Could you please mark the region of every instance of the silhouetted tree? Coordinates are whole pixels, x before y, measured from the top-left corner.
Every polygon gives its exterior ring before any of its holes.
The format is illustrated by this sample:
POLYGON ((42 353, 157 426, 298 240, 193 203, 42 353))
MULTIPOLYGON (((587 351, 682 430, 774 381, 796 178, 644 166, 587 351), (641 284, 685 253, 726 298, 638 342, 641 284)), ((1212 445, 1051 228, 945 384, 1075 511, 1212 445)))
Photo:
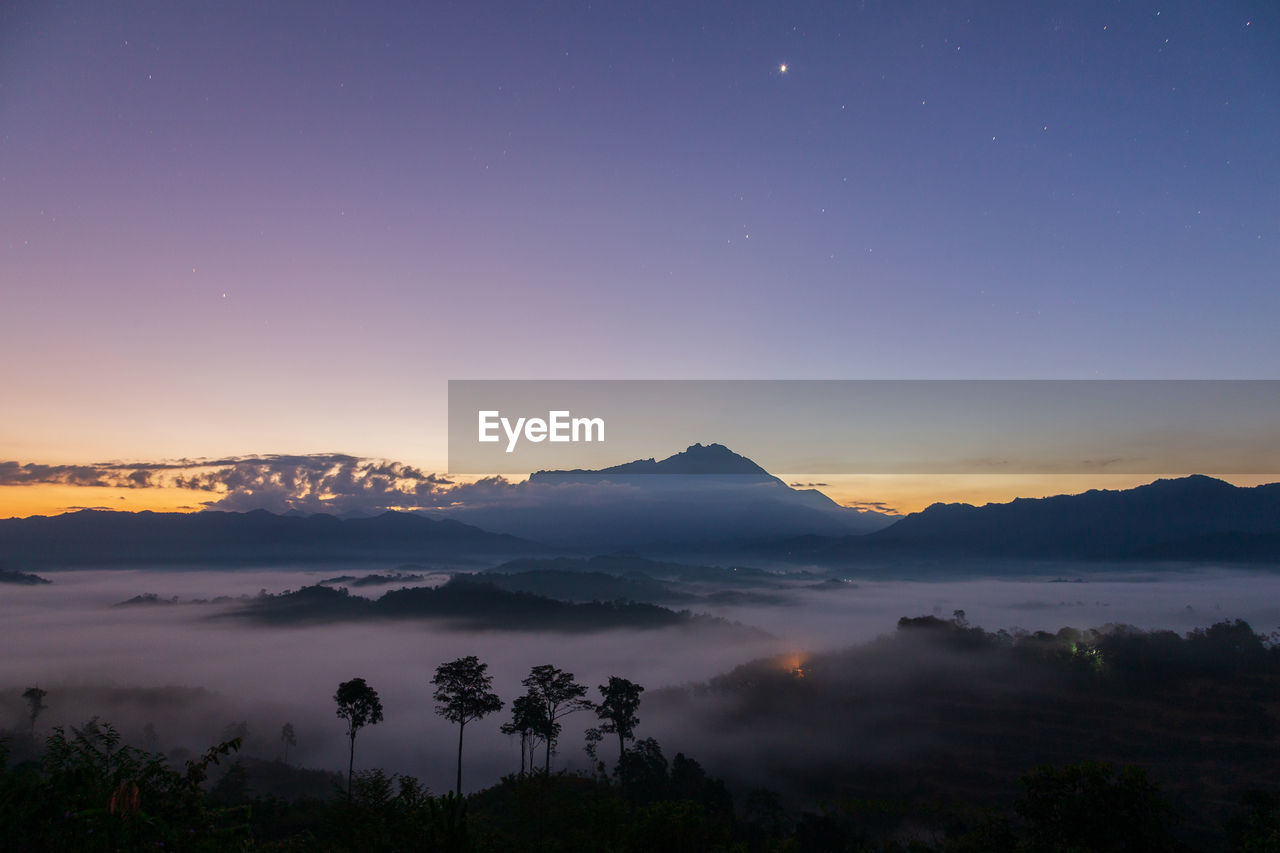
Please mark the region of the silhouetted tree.
POLYGON ((626 750, 626 741, 632 738, 639 721, 636 715, 643 687, 624 678, 610 676, 608 684, 598 686, 603 699, 595 708, 598 717, 603 721, 599 728, 602 733, 616 733, 619 739, 620 752, 619 761, 626 750))
POLYGON ((29 716, 30 729, 32 736, 34 736, 36 721, 39 715, 46 707, 43 701, 48 692, 38 687, 28 687, 23 694, 23 698, 27 701, 29 708, 28 712, 29 716))
POLYGON ((533 756, 537 741, 547 728, 544 706, 535 694, 529 692, 513 701, 511 721, 501 726, 501 731, 506 734, 519 734, 521 738, 521 775, 525 774, 525 763, 526 749, 529 757, 529 770, 533 768, 533 756))
POLYGON ((1228 839, 1232 850, 1242 853, 1272 853, 1280 849, 1280 798, 1264 791, 1253 789, 1245 793, 1241 801, 1239 810, 1228 819, 1226 825, 1228 839))
POLYGON ((657 741, 651 737, 637 740, 630 751, 624 754, 619 763, 618 774, 621 785, 628 798, 637 803, 651 803, 662 799, 668 795, 670 779, 668 771, 668 764, 657 741))
POLYGON ((1026 820, 1032 849, 1050 851, 1081 850, 1104 851, 1167 851, 1174 847, 1169 825, 1174 812, 1144 770, 1129 765, 1117 772, 1109 765, 1087 761, 1060 767, 1041 767, 1021 779, 1023 794, 1014 809, 1026 820))
POLYGON ((433 698, 437 701, 436 713, 459 725, 459 734, 456 783, 455 793, 461 796, 463 734, 467 723, 502 709, 504 702, 491 690, 492 677, 486 674, 487 664, 481 663, 476 656, 466 656, 438 666, 432 682, 436 687, 433 698))
POLYGON ((358 730, 367 725, 373 725, 383 720, 383 709, 377 692, 365 682, 364 678, 356 678, 340 684, 334 696, 337 707, 337 715, 348 722, 347 734, 350 744, 347 797, 351 796, 352 775, 354 762, 354 746, 358 730))
POLYGON ((291 722, 286 722, 282 727, 280 737, 284 749, 283 762, 287 764, 289 748, 296 746, 296 737, 294 727, 291 722))
POLYGON ((605 763, 598 758, 598 747, 604 736, 600 729, 596 727, 591 727, 584 732, 585 738, 584 750, 599 774, 603 777, 607 777, 605 763))
POLYGON ((572 674, 548 664, 532 667, 530 675, 521 681, 542 710, 542 730, 540 734, 546 741, 546 755, 544 772, 549 775, 550 757, 561 729, 558 719, 577 711, 594 707, 590 701, 584 698, 587 688, 575 682, 572 674))

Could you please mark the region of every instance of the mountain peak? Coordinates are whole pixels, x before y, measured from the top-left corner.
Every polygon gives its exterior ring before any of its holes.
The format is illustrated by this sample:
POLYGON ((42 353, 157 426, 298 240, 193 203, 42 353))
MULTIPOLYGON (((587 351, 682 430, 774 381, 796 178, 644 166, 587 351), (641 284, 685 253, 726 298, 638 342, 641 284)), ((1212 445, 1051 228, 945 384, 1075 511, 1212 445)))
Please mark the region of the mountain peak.
POLYGON ((706 444, 695 443, 679 453, 673 455, 654 464, 665 473, 702 474, 763 474, 768 473, 763 468, 748 458, 736 453, 724 445, 717 443, 706 444))
POLYGON ((566 477, 590 475, 672 474, 681 475, 713 475, 746 474, 773 479, 766 470, 748 458, 734 452, 724 445, 716 443, 707 444, 695 443, 684 450, 659 461, 653 458, 641 459, 609 467, 593 470, 576 469, 569 471, 539 471, 531 476, 530 480, 561 480, 566 477))
POLYGON ((1158 479, 1148 484, 1144 488, 1155 490, 1184 491, 1205 491, 1226 492, 1235 490, 1239 488, 1228 482, 1202 474, 1194 474, 1182 477, 1158 479))

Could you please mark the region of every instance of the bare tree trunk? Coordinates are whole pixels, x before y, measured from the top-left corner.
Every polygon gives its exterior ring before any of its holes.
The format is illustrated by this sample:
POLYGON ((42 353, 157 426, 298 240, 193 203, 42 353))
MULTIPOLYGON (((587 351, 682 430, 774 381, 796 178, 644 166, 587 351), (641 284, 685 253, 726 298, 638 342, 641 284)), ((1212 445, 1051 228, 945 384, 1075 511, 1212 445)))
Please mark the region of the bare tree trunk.
POLYGON ((520 756, 521 760, 520 765, 520 775, 522 778, 525 774, 525 764, 527 735, 523 731, 521 734, 520 751, 520 756))
POLYGON ((352 795, 352 789, 354 754, 355 733, 353 730, 350 735, 350 747, 347 794, 349 801, 352 795))
POLYGON ((463 733, 466 723, 461 723, 459 729, 459 740, 458 749, 456 786, 455 791, 460 798, 461 794, 462 764, 463 733))

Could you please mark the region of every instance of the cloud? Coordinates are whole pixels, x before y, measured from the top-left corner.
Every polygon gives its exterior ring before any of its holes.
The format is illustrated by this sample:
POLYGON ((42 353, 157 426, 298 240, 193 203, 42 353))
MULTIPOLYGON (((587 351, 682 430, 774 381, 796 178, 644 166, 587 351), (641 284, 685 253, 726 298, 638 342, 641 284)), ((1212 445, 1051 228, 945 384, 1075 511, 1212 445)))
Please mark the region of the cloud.
POLYGON ((847 507, 865 510, 869 510, 890 515, 903 515, 897 508, 886 502, 882 501, 846 501, 842 505, 847 507))
POLYGON ((497 475, 465 483, 403 463, 338 454, 291 455, 277 454, 226 458, 59 466, 0 462, 0 486, 50 483, 130 489, 181 488, 205 495, 196 501, 202 509, 238 512, 265 510, 278 514, 376 515, 389 511, 425 511, 500 532, 546 541, 631 541, 622 535, 629 530, 638 541, 689 538, 714 530, 713 536, 744 536, 744 525, 753 526, 754 536, 791 535, 806 532, 845 534, 862 521, 794 502, 779 481, 745 483, 695 475, 659 479, 645 483, 586 480, 579 482, 511 481, 497 475))
POLYGON ((829 487, 830 484, 820 482, 812 483, 806 483, 794 482, 789 484, 790 488, 807 489, 829 487))
POLYGON ((91 487, 111 487, 132 488, 145 487, 147 483, 146 471, 133 466, 105 465, 45 465, 33 463, 21 464, 15 461, 0 462, 0 486, 32 485, 44 483, 91 487), (141 470, 142 478, 133 475, 141 470))
POLYGON ((278 513, 287 511, 348 513, 451 506, 468 495, 482 495, 511 485, 499 477, 461 486, 445 476, 397 462, 367 459, 342 454, 274 455, 132 463, 117 462, 69 465, 46 465, 34 463, 0 462, 0 487, 46 484, 133 489, 173 487, 210 493, 205 507, 232 510, 267 509, 278 513))

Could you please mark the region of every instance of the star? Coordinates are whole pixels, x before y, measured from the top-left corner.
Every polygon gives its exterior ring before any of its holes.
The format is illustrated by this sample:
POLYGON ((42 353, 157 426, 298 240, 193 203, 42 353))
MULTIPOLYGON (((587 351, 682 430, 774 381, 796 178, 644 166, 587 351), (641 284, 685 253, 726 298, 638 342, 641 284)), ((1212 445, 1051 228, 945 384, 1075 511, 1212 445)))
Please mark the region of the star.
POLYGON ((788 65, 786 63, 782 63, 779 67, 779 73, 786 73, 788 69, 788 65))

